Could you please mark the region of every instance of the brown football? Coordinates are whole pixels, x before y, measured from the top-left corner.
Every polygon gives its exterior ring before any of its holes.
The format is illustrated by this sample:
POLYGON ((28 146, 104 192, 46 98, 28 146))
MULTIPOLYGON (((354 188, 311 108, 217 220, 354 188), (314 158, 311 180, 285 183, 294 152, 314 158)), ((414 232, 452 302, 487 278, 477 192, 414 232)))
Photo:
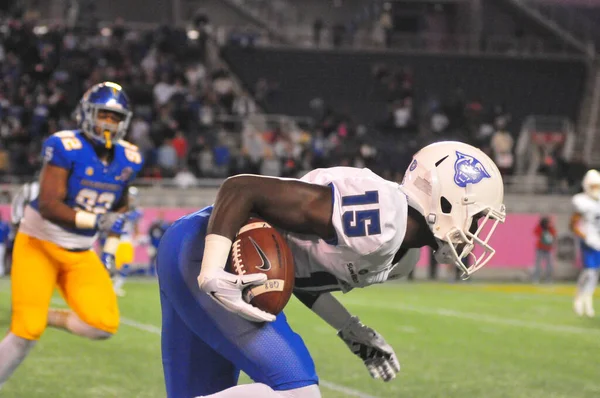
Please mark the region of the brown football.
POLYGON ((284 239, 278 231, 265 221, 252 217, 240 230, 232 246, 230 263, 232 272, 239 274, 265 273, 268 279, 264 285, 255 286, 244 291, 243 295, 244 300, 261 309, 274 315, 279 314, 288 302, 293 291, 294 283, 294 261, 291 251, 284 239))

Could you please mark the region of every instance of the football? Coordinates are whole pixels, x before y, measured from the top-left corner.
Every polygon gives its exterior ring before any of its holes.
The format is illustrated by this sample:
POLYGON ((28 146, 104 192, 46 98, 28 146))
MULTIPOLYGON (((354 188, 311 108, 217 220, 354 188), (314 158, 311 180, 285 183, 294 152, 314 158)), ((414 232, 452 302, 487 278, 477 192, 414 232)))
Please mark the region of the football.
POLYGON ((233 244, 230 259, 231 271, 238 274, 266 273, 268 279, 265 284, 246 289, 243 293, 244 300, 266 312, 276 315, 280 313, 288 302, 293 291, 294 283, 294 263, 292 253, 284 239, 278 231, 265 221, 252 217, 239 231, 233 244))

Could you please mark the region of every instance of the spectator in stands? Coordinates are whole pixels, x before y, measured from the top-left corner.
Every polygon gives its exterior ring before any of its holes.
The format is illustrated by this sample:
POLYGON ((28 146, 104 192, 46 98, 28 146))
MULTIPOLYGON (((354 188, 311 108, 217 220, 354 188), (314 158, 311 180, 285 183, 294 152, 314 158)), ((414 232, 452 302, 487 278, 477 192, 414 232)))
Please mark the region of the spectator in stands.
POLYGON ((245 169, 251 173, 259 173, 266 149, 267 145, 260 134, 253 128, 247 125, 242 132, 242 151, 245 161, 245 169))
POLYGON ((215 177, 214 170, 214 157, 212 147, 209 145, 205 145, 199 154, 199 160, 198 162, 200 170, 200 175, 204 177, 215 177))
POLYGON ((532 279, 533 283, 539 283, 542 279, 542 262, 544 262, 545 268, 543 279, 548 282, 552 282, 553 266, 553 249, 555 245, 557 234, 550 218, 546 216, 540 218, 538 225, 534 228, 534 233, 536 237, 536 257, 532 279))
POLYGON ((443 136, 449 124, 449 120, 445 112, 437 100, 431 107, 430 129, 433 134, 438 137, 443 136))
POLYGON ((268 176, 277 176, 281 175, 281 163, 279 159, 275 155, 272 148, 268 147, 261 163, 260 174, 268 176))
POLYGON ((131 142, 139 147, 141 152, 145 154, 154 146, 150 138, 150 126, 148 122, 139 116, 135 116, 131 124, 128 138, 131 142))
POLYGON ((384 38, 384 43, 386 48, 391 48, 392 44, 392 39, 394 27, 392 13, 392 7, 391 3, 387 2, 384 5, 383 11, 379 19, 378 23, 383 32, 384 38))
POLYGON ((186 138, 181 130, 178 130, 175 135, 171 143, 175 151, 177 156, 177 160, 179 165, 184 165, 186 157, 188 153, 188 143, 186 138))
POLYGON ((321 43, 321 37, 324 26, 323 20, 319 17, 320 18, 316 18, 313 24, 313 44, 317 47, 319 47, 321 43))
POLYGON ((193 173, 185 166, 178 171, 174 178, 174 183, 180 188, 184 189, 195 186, 197 182, 197 180, 193 173))
POLYGON ((159 106, 163 106, 169 101, 171 97, 176 91, 175 86, 171 83, 171 79, 168 73, 164 72, 161 76, 160 81, 155 85, 153 90, 155 103, 159 106))
POLYGON ((157 163, 161 170, 161 175, 165 177, 169 178, 173 177, 176 173, 179 164, 176 151, 172 144, 173 139, 165 139, 162 144, 159 148, 157 152, 157 163))
POLYGON ((406 99, 394 101, 392 105, 392 117, 393 129, 398 133, 404 133, 417 134, 417 122, 415 118, 415 112, 413 106, 413 101, 411 97, 407 97, 406 99))
POLYGON ((235 98, 235 94, 233 88, 233 83, 228 71, 223 68, 218 68, 212 75, 212 84, 217 97, 217 101, 222 108, 227 114, 231 114, 233 109, 233 105, 235 98))
POLYGON ((242 117, 246 117, 251 115, 257 113, 256 105, 253 100, 246 95, 241 93, 235 100, 233 104, 233 114, 242 117))
POLYGON ((223 178, 228 176, 231 163, 231 153, 230 149, 227 144, 227 136, 225 132, 221 132, 218 137, 218 141, 214 148, 213 147, 214 176, 217 177, 223 178))
POLYGON ((491 148, 493 152, 493 158, 497 165, 502 175, 509 174, 513 166, 513 152, 514 141, 511 134, 505 129, 505 123, 504 119, 497 119, 497 130, 492 137, 491 144, 491 148))

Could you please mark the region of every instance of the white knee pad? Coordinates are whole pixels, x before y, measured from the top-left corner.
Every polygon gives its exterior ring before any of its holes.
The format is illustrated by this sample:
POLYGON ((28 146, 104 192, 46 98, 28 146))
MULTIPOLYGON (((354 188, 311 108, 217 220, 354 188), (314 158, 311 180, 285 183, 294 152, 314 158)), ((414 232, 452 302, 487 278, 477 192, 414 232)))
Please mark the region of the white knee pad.
POLYGON ((277 391, 278 395, 279 395, 283 398, 321 398, 321 394, 318 385, 314 384, 316 385, 312 385, 296 389, 284 391, 277 391))

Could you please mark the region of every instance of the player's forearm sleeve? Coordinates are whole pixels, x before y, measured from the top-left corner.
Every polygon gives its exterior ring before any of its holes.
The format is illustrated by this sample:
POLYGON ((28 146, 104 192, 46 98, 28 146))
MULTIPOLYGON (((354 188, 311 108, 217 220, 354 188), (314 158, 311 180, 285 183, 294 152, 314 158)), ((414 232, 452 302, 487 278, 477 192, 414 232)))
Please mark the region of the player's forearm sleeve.
POLYGON ((232 246, 232 241, 226 237, 215 234, 208 234, 205 239, 205 245, 200 275, 208 271, 209 269, 216 268, 224 269, 232 246))
POLYGON ((319 296, 312 306, 311 309, 325 321, 337 331, 343 328, 352 316, 344 306, 330 293, 324 293, 319 296))

